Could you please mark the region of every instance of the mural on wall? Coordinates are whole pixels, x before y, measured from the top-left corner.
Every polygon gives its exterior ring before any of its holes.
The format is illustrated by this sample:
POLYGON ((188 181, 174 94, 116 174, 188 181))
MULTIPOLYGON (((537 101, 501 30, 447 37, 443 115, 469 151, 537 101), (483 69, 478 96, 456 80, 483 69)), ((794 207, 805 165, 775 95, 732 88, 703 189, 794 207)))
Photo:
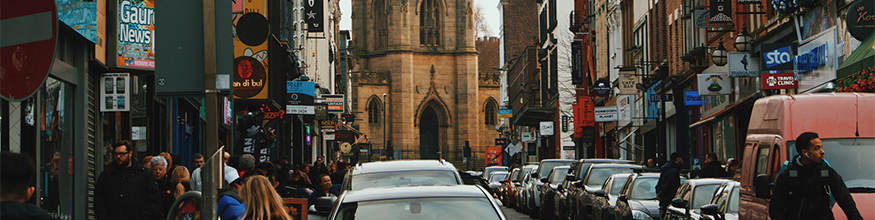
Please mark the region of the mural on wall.
POLYGON ((58 11, 58 20, 68 25, 72 29, 93 43, 98 43, 97 22, 98 18, 97 13, 97 1, 73 0, 56 0, 58 11))

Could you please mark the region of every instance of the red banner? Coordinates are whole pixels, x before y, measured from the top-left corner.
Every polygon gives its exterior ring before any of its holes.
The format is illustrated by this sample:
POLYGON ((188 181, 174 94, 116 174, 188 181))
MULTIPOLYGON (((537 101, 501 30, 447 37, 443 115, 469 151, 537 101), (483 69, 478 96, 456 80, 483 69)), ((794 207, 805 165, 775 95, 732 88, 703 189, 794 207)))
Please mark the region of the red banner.
POLYGON ((574 138, 582 138, 583 127, 595 127, 594 104, 589 96, 578 96, 578 102, 573 106, 574 116, 574 138))
POLYGON ((762 89, 793 89, 798 88, 798 85, 794 75, 794 73, 778 73, 770 74, 766 73, 762 75, 761 81, 762 83, 762 89))
POLYGON ((486 166, 501 166, 502 164, 502 147, 487 147, 485 152, 486 166))

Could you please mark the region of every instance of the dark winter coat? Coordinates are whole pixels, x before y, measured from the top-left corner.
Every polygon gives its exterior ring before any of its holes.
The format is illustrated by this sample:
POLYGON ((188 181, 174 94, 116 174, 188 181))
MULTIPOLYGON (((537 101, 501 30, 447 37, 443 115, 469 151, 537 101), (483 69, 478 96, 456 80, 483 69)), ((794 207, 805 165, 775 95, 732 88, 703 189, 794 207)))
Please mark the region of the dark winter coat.
POLYGON ((699 176, 702 178, 714 178, 729 177, 729 174, 721 167, 721 163, 720 162, 715 160, 709 163, 705 164, 705 166, 702 170, 699 176))
POLYGON ((772 220, 797 219, 834 219, 830 204, 829 194, 827 190, 831 191, 836 201, 841 207, 848 219, 863 219, 856 207, 856 205, 840 175, 833 169, 824 163, 819 165, 812 164, 802 165, 797 156, 784 172, 780 173, 776 179, 769 205, 769 214, 772 220))
POLYGON ((162 219, 164 214, 159 212, 159 196, 158 187, 155 180, 150 171, 146 169, 136 162, 132 162, 132 166, 125 168, 114 163, 108 166, 100 175, 96 183, 94 199, 94 210, 97 220, 120 219, 130 219, 151 220, 162 219))
POLYGON ((656 186, 656 190, 657 194, 660 199, 659 206, 668 206, 676 193, 680 185, 680 178, 679 174, 680 170, 680 166, 673 161, 668 163, 661 168, 661 172, 659 180, 656 186))
POLYGON ((50 220, 54 219, 47 212, 32 204, 27 203, 23 203, 16 201, 2 201, 0 204, 0 219, 7 220, 50 220))
POLYGON ((174 194, 176 187, 178 183, 172 181, 170 176, 168 172, 162 179, 156 181, 158 187, 159 199, 159 212, 165 215, 169 212, 170 208, 175 201, 174 194))

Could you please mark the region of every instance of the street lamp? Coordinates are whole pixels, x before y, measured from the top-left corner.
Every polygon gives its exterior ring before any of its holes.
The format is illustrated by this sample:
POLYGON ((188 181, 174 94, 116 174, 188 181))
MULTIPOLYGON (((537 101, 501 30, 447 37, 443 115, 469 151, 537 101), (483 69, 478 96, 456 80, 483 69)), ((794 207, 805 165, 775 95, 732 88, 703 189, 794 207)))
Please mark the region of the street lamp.
POLYGON ((746 29, 746 25, 742 27, 742 32, 736 37, 735 42, 734 44, 736 49, 741 52, 746 52, 750 50, 750 42, 752 38, 746 29))
POLYGON ((383 139, 384 143, 383 146, 383 150, 388 150, 386 149, 387 145, 387 140, 388 140, 386 136, 387 127, 386 120, 386 114, 387 108, 386 110, 387 94, 385 93, 383 93, 383 139))
POLYGON ((721 40, 718 45, 716 49, 712 52, 711 57, 712 60, 714 64, 718 66, 722 66, 726 65, 728 61, 727 59, 727 55, 728 53, 723 45, 723 41, 721 40))

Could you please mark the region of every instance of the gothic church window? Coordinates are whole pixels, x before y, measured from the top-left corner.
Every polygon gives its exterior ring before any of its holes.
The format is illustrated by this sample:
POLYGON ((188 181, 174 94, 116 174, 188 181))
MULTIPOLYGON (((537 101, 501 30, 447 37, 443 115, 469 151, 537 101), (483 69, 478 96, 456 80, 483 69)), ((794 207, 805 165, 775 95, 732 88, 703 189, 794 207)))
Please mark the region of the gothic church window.
POLYGON ((379 100, 375 98, 371 98, 368 105, 368 122, 371 123, 381 123, 380 118, 381 120, 382 108, 381 103, 379 100))
POLYGON ((420 44, 424 46, 436 46, 440 45, 440 38, 441 30, 440 26, 441 22, 440 16, 441 12, 441 8, 438 2, 440 0, 424 0, 420 6, 420 44))
POLYGON ((497 111, 494 103, 490 102, 487 102, 485 109, 485 115, 484 113, 485 119, 485 124, 488 125, 495 125, 496 123, 496 117, 497 111))

